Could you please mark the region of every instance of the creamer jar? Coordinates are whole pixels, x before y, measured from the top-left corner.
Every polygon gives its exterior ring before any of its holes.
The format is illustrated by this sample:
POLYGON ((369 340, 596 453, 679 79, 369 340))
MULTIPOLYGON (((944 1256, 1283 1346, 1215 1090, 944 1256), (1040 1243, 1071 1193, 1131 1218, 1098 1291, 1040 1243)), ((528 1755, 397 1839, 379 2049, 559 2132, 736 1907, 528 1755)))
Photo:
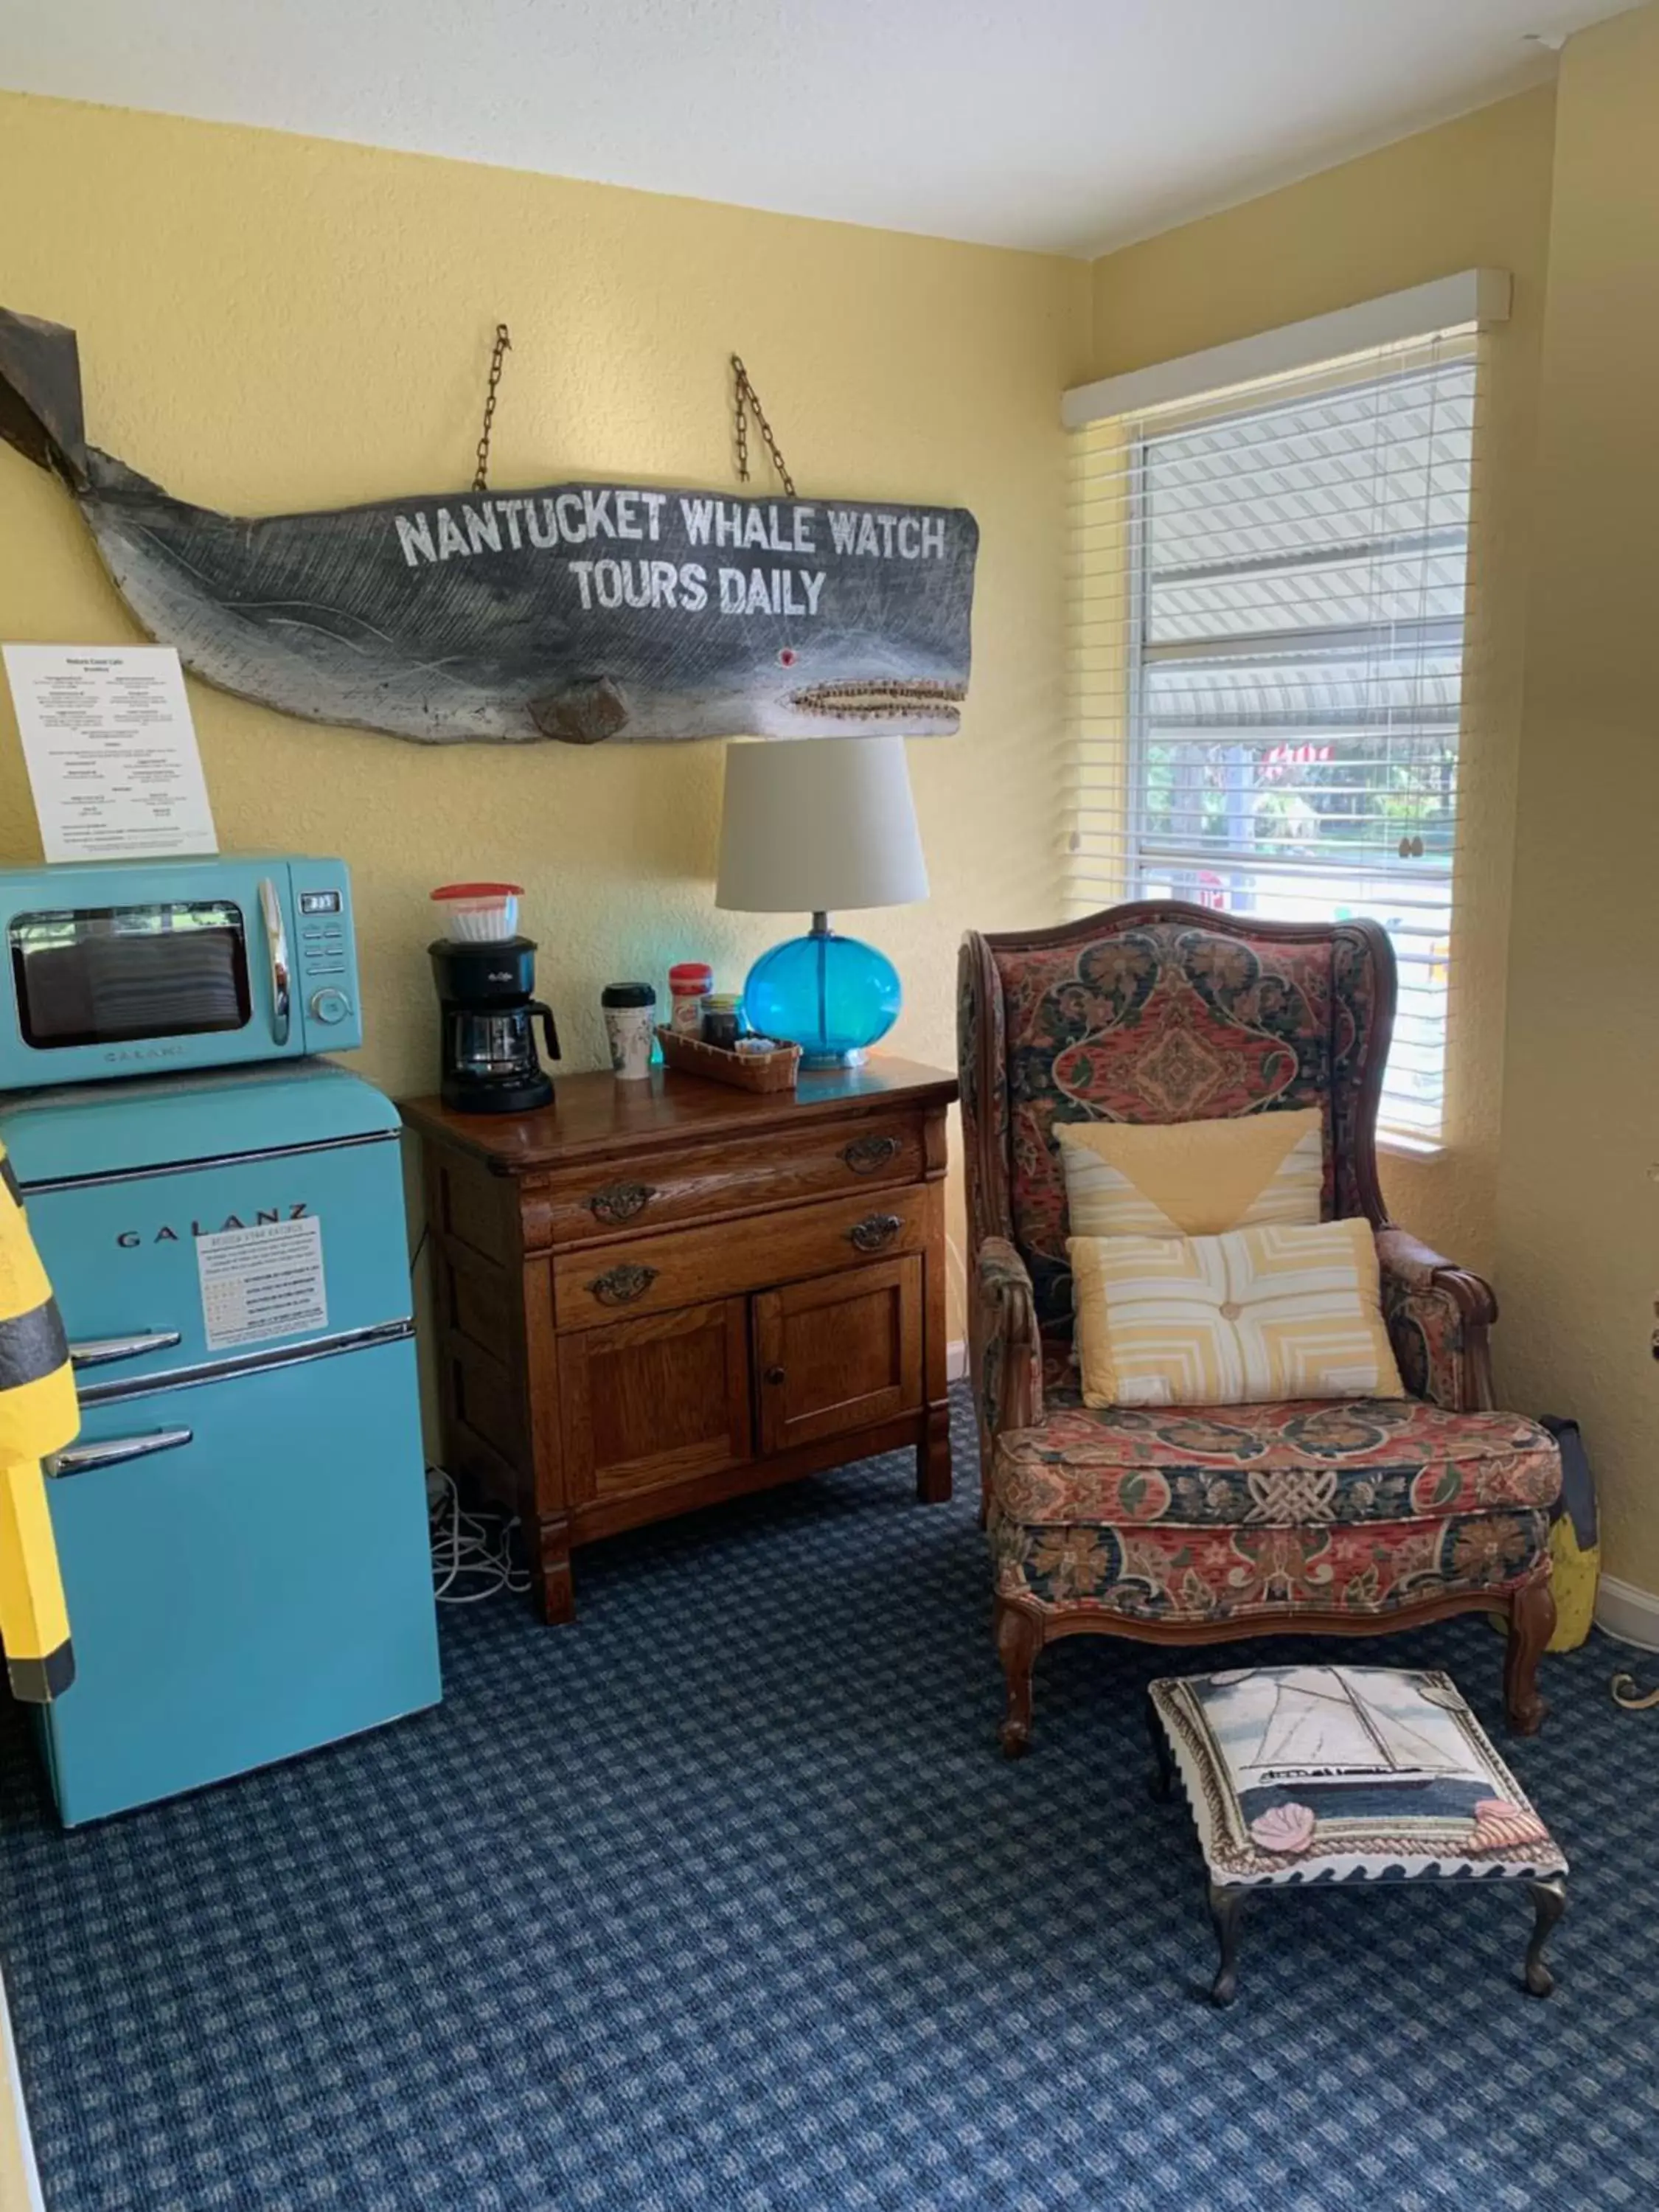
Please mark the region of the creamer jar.
POLYGON ((693 1036, 700 1036, 702 998, 713 989, 713 969, 706 962, 684 962, 671 967, 668 976, 672 1001, 670 1024, 675 1031, 693 1036))

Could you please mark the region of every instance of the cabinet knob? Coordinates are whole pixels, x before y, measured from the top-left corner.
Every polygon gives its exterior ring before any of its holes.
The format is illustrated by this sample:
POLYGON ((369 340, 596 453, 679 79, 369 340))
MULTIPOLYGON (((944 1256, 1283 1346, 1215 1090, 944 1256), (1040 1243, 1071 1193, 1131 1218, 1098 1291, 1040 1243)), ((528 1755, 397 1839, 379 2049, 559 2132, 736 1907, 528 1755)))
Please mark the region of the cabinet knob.
POLYGON ((776 1386, 781 1385, 786 1381, 786 1371, 782 1366, 774 1365, 766 1369, 764 1372, 764 1380, 769 1385, 776 1386))
POLYGON ((902 1140, 897 1135, 890 1133, 871 1133, 851 1140, 842 1148, 841 1156, 848 1168, 855 1174, 867 1176, 877 1172, 896 1157, 902 1148, 902 1140))
POLYGON ((599 1304, 614 1306, 627 1304, 644 1294, 656 1279, 659 1271, 649 1266, 623 1262, 586 1285, 589 1291, 599 1304))
POLYGON ((896 1236, 902 1225, 900 1216, 891 1213, 871 1213, 855 1224, 847 1233, 850 1242, 861 1252, 871 1253, 880 1250, 896 1236))

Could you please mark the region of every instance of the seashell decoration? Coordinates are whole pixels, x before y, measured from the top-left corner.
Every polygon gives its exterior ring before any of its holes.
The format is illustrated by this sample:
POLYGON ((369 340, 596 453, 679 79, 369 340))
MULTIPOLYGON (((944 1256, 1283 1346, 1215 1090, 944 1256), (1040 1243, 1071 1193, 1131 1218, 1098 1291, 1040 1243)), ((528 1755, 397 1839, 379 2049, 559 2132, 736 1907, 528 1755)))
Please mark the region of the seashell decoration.
POLYGON ((1250 1822, 1249 1832, 1255 1842, 1264 1850, 1284 1856, 1293 1856, 1306 1850, 1313 1840, 1317 1820, 1312 1808, 1298 1803, 1285 1803, 1271 1808, 1250 1822))
POLYGON ((1472 1853, 1520 1848, 1549 1842, 1548 1830, 1532 1808, 1495 1797, 1479 1801, 1474 1808, 1474 1822, 1468 1847, 1472 1853))

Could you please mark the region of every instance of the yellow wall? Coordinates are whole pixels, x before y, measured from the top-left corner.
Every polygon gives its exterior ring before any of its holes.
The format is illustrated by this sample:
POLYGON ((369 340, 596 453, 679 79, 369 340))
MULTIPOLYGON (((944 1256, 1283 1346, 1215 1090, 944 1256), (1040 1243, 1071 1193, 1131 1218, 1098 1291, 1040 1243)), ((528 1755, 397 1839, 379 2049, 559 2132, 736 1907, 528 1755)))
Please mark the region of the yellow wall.
POLYGON ((1488 342, 1470 559, 1473 581, 1454 926, 1455 1043, 1448 1070, 1447 1149, 1431 1160, 1390 1155, 1382 1163, 1391 1209, 1416 1232, 1470 1266, 1494 1260, 1507 940, 1533 449, 1548 235, 1554 95, 1545 86, 1259 198, 1109 255, 1093 264, 1093 375, 1116 374, 1480 264, 1507 269, 1515 276, 1513 319, 1488 342))
MULTIPOLYGON (((72 325, 79 331, 90 437, 181 497, 250 514, 338 504, 469 482, 491 328, 502 317, 512 328, 491 478, 504 488, 568 475, 732 486, 728 354, 745 356, 802 491, 966 504, 981 525, 972 693, 960 738, 908 748, 933 893, 928 904, 865 917, 860 925, 897 960, 908 999, 891 1048, 953 1066, 952 967, 960 932, 1055 918, 1061 728, 1063 442, 1056 394, 1087 374, 1088 271, 1084 264, 136 112, 0 94, 0 304, 72 325)), ((397 1094, 430 1088, 436 1071, 426 892, 436 883, 475 874, 517 879, 572 1066, 602 1064, 599 987, 702 953, 734 988, 752 956, 793 925, 712 908, 721 746, 422 748, 389 738, 301 724, 192 684, 192 702, 222 843, 340 852, 355 869, 369 1035, 355 1065, 397 1094)), ((65 494, 10 450, 0 448, 0 635, 16 641, 115 640, 135 634, 65 494)), ((0 709, 0 859, 39 854, 9 701, 0 709)))
POLYGON ((1602 1492, 1607 1566, 1616 1577, 1659 1594, 1659 1371, 1650 1349, 1659 1280, 1659 9, 1650 6, 1595 27, 1568 43, 1560 72, 1537 489, 1534 574, 1528 620, 1500 1191, 1501 1377, 1540 1404, 1579 1415, 1602 1492))

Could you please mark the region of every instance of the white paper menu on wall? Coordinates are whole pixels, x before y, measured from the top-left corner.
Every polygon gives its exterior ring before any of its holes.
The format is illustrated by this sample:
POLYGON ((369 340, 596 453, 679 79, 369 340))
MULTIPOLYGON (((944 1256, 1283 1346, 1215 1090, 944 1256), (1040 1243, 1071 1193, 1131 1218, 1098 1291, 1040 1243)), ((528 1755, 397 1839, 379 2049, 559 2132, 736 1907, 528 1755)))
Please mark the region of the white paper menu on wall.
POLYGON ((66 647, 9 643, 0 647, 15 708, 46 857, 49 862, 216 853, 219 848, 178 653, 173 647, 66 647))

